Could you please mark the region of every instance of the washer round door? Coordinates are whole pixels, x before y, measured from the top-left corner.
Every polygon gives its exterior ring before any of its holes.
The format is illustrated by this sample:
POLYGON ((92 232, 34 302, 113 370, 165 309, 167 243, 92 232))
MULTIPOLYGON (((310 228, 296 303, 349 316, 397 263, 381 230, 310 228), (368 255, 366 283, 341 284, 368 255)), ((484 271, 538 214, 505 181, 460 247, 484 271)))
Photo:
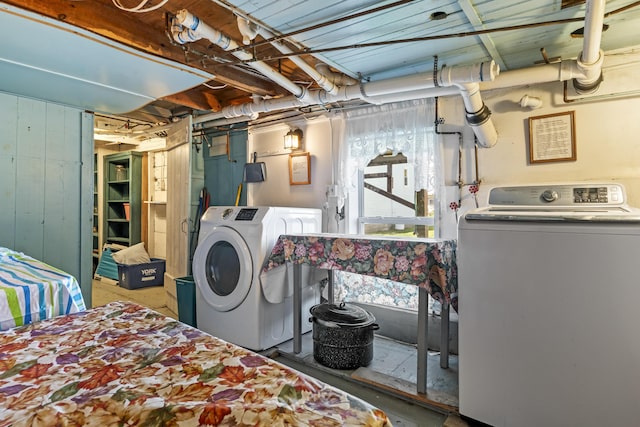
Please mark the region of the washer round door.
POLYGON ((193 267, 194 280, 206 302, 217 311, 228 311, 232 310, 241 304, 249 292, 253 278, 253 266, 251 254, 247 245, 241 235, 236 231, 228 227, 220 226, 213 229, 198 245, 194 254, 193 267))

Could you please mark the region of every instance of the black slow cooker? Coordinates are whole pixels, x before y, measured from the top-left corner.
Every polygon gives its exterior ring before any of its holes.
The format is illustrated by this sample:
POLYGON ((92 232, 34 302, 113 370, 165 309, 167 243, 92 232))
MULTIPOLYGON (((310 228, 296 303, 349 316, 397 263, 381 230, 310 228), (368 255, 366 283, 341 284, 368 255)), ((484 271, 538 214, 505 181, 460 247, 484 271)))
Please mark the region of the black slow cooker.
POLYGON ((325 303, 313 306, 310 310, 312 316, 310 320, 313 322, 313 354, 316 361, 325 366, 336 369, 352 369, 369 365, 373 358, 373 347, 374 331, 379 329, 372 314, 360 307, 342 302, 338 305, 325 303))

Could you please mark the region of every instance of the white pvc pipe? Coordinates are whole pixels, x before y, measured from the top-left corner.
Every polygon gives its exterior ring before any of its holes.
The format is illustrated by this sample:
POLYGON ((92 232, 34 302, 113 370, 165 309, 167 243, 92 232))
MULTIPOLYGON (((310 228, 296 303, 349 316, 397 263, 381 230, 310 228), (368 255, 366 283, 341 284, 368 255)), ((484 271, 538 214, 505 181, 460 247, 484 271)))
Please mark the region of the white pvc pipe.
POLYGON ((533 109, 541 108, 543 104, 542 100, 540 98, 531 96, 525 94, 522 98, 521 98, 519 103, 522 108, 526 108, 533 109))
MULTIPOLYGON (((450 95, 457 93, 461 93, 467 112, 467 121, 472 127, 481 146, 486 147, 492 147, 497 141, 497 132, 481 99, 478 84, 474 83, 440 87, 436 87, 431 73, 426 73, 416 76, 404 77, 378 82, 373 82, 355 86, 347 86, 339 87, 338 93, 332 94, 324 90, 314 90, 308 91, 303 99, 294 96, 271 99, 258 100, 252 103, 228 106, 220 112, 225 118, 232 118, 240 116, 250 116, 261 113, 291 108, 298 108, 303 106, 360 99, 375 103, 382 103, 430 97, 450 95), (483 119, 477 122, 472 119, 477 114, 481 114, 483 119), (408 80, 414 82, 408 87, 414 89, 409 91, 405 85, 408 80), (370 95, 370 87, 374 87, 374 96, 370 95)), ((478 72, 483 65, 478 64, 464 67, 459 72, 465 75, 467 80, 479 79, 482 74, 478 72), (475 68, 476 73, 468 73, 475 68)), ((495 72, 485 72, 482 78, 495 78, 495 72)), ((443 81, 449 82, 453 75, 448 72, 443 81)), ((489 68, 494 71, 494 67, 489 68)))
MULTIPOLYGON (((493 80, 499 73, 499 68, 494 61, 466 66, 446 67, 436 73, 427 73, 349 86, 338 86, 329 81, 323 80, 323 76, 303 61, 296 63, 313 77, 322 80, 324 89, 311 92, 295 84, 262 61, 252 61, 249 65, 292 93, 295 97, 285 97, 276 99, 258 100, 245 104, 228 106, 222 109, 223 117, 230 118, 241 116, 254 116, 258 113, 332 102, 359 99, 376 103, 376 98, 396 94, 408 96, 417 91, 443 86, 458 86, 467 110, 467 122, 472 126, 481 146, 492 147, 497 142, 497 134, 490 118, 490 112, 483 103, 480 96, 478 82, 493 80)), ((234 50, 233 55, 242 60, 251 61, 252 55, 240 49, 238 44, 226 35, 212 28, 184 9, 175 14, 179 28, 172 28, 173 38, 181 44, 204 37, 227 51, 234 50)), ((280 49, 288 50, 282 43, 273 44, 280 49)))
POLYGON ((448 67, 444 66, 438 73, 439 84, 443 86, 447 86, 464 83, 471 83, 485 81, 491 81, 495 79, 500 72, 500 66, 493 61, 484 62, 465 66, 448 67))
MULTIPOLYGON (((292 56, 288 58, 293 62, 315 81, 319 84, 321 88, 332 94, 336 94, 338 90, 338 86, 331 81, 327 79, 327 77, 322 74, 300 57, 296 56, 292 56)), ((275 41, 270 43, 279 51, 284 54, 290 54, 294 52, 283 44, 277 41, 275 41)), ((260 28, 259 31, 260 35, 266 39, 271 39, 274 35, 264 28, 260 28)))
POLYGON ((587 10, 586 10, 583 45, 583 51, 581 55, 582 62, 589 64, 594 64, 600 59, 600 50, 606 2, 605 0, 591 0, 586 3, 587 10))
POLYGON ((478 82, 494 80, 498 75, 500 71, 499 65, 492 61, 464 67, 443 67, 438 76, 441 85, 454 85, 460 88, 460 92, 465 106, 466 116, 466 121, 472 128, 480 146, 487 148, 493 147, 497 142, 498 135, 492 120, 490 111, 485 105, 480 94, 480 88, 478 82))
POLYGON ((382 104, 405 101, 419 99, 439 97, 445 96, 460 95, 460 90, 454 86, 450 86, 446 87, 436 87, 412 91, 407 91, 372 97, 367 98, 375 104, 382 104))
POLYGON ((249 120, 245 117, 226 118, 222 112, 216 112, 212 113, 206 114, 194 117, 192 122, 194 125, 207 122, 216 121, 215 126, 221 126, 234 124, 243 122, 249 120))
POLYGON ((602 79, 602 66, 604 59, 604 54, 600 48, 606 0, 591 0, 587 2, 584 32, 583 50, 576 62, 579 69, 584 73, 584 77, 577 78, 574 82, 574 88, 581 93, 591 93, 597 91, 602 79))
MULTIPOLYGON (((221 32, 212 28, 195 16, 186 10, 183 9, 177 12, 176 17, 178 23, 187 29, 174 36, 174 40, 182 44, 188 41, 194 41, 200 38, 205 38, 227 51, 235 50, 232 54, 241 60, 250 61, 254 58, 250 53, 237 49, 241 46, 229 37, 221 32)), ((300 86, 294 83, 265 63, 260 61, 254 61, 247 64, 267 77, 293 94, 298 97, 303 97, 306 91, 300 86)))
POLYGON ((238 16, 237 21, 238 28, 240 32, 243 37, 243 45, 249 45, 253 39, 258 35, 259 29, 255 24, 251 23, 248 19, 238 16))
POLYGON ((528 68, 512 70, 502 72, 494 81, 480 82, 480 87, 482 91, 489 90, 522 86, 545 83, 570 80, 584 75, 577 67, 576 61, 563 61, 563 62, 533 66, 528 68))
POLYGON ((478 140, 479 145, 486 148, 493 147, 497 142, 497 132, 493 123, 490 119, 490 112, 481 99, 479 85, 478 83, 467 83, 458 85, 460 89, 465 108, 467 122, 472 128, 478 140))
POLYGON ((343 73, 334 72, 330 69, 328 64, 321 62, 315 64, 315 69, 321 74, 327 78, 333 83, 340 86, 349 85, 356 85, 360 81, 343 73))

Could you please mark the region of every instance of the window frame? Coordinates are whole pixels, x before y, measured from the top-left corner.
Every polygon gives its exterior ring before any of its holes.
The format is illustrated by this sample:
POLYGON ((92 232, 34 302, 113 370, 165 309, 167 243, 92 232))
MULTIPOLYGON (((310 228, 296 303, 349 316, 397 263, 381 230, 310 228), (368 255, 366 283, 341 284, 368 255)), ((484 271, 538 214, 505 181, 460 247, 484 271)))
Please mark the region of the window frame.
MULTIPOLYGON (((368 216, 364 215, 365 201, 364 203, 365 191, 367 190, 364 185, 365 181, 365 170, 359 170, 358 175, 357 198, 358 196, 357 204, 358 212, 356 220, 357 233, 365 236, 365 224, 390 224, 388 225, 398 224, 419 225, 433 227, 434 233, 434 237, 439 236, 439 216, 440 208, 438 199, 434 197, 433 201, 434 205, 433 208, 434 212, 433 216, 420 217, 416 216, 411 217, 401 216, 384 217, 382 216, 368 216)), ((406 163, 414 167, 413 163, 406 163)))

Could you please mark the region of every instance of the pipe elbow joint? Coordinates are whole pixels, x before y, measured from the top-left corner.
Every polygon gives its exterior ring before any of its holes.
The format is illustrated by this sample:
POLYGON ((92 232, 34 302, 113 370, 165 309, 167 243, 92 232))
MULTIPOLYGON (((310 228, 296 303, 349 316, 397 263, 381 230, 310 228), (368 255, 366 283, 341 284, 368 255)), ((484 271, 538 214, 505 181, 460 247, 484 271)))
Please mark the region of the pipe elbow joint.
POLYGON ((176 18, 179 24, 192 30, 196 30, 200 23, 200 19, 185 9, 180 9, 176 14, 176 18))
POLYGON ((302 102, 306 102, 310 101, 310 94, 306 87, 300 86, 299 85, 300 90, 300 94, 299 95, 295 95, 296 99, 302 102))
POLYGON ((465 66, 455 66, 449 67, 443 66, 436 78, 441 86, 449 86, 470 83, 474 83, 492 81, 500 74, 500 66, 493 60, 465 66))
POLYGON ((177 28, 172 28, 171 32, 173 40, 179 44, 184 44, 196 41, 202 38, 199 36, 190 29, 185 27, 175 27, 177 28))
POLYGON ((490 119, 491 112, 487 106, 483 104, 481 109, 473 113, 466 111, 466 121, 472 128, 480 146, 484 148, 492 148, 497 142, 497 132, 493 123, 490 119))
POLYGON ((475 112, 466 111, 466 119, 467 123, 471 126, 477 126, 481 125, 486 122, 490 119, 491 113, 490 109, 483 103, 481 109, 475 112))
POLYGON ((248 45, 254 40, 258 33, 258 27, 247 19, 237 15, 237 22, 238 28, 240 32, 243 37, 243 44, 248 45))
POLYGON ((582 73, 584 77, 576 77, 573 81, 573 85, 578 93, 585 94, 596 92, 598 89, 600 84, 603 80, 602 67, 604 60, 604 52, 599 49, 599 57, 595 62, 588 64, 581 61, 582 55, 576 61, 577 69, 582 73))

